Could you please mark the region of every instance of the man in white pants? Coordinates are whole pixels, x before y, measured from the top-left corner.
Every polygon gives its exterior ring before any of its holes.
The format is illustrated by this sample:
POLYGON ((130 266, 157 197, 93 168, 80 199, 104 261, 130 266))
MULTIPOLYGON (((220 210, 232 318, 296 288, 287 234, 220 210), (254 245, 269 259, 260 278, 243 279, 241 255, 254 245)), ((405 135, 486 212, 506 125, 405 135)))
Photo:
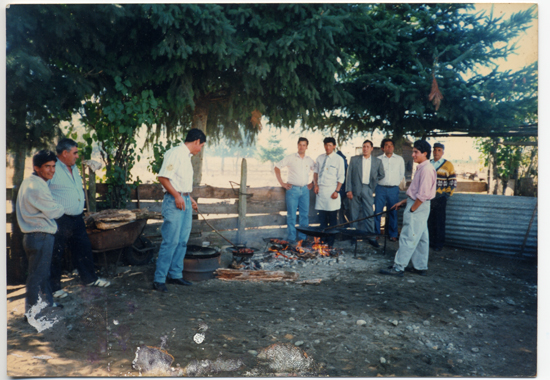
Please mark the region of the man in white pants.
POLYGON ((414 144, 412 157, 414 162, 418 164, 414 177, 406 193, 408 198, 393 205, 391 209, 396 209, 407 203, 403 216, 403 226, 399 240, 399 247, 394 260, 394 264, 387 269, 380 270, 381 274, 397 276, 402 277, 405 270, 422 275, 427 275, 429 252, 429 236, 427 223, 430 211, 430 200, 435 197, 436 191, 437 176, 434 168, 429 161, 431 149, 430 144, 423 140, 418 140, 414 144), (412 262, 413 268, 407 268, 409 261, 412 262))

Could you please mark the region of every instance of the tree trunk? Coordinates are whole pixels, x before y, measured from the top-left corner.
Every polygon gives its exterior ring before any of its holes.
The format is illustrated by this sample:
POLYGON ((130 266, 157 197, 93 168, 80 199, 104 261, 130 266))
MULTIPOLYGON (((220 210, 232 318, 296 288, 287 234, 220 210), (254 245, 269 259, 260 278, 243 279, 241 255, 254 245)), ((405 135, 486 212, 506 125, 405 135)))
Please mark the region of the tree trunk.
POLYGON ((223 155, 221 158, 221 173, 223 176, 224 172, 224 164, 225 158, 223 155))
POLYGON ((404 132, 402 128, 398 126, 397 125, 394 129, 393 133, 392 138, 394 141, 394 153, 401 156, 403 155, 403 141, 405 137, 404 132))
MULTIPOLYGON (((194 111, 193 116, 192 128, 196 128, 202 130, 206 135, 206 129, 208 114, 208 108, 209 104, 207 99, 198 99, 195 103, 195 107, 194 111)), ((197 186, 201 183, 202 179, 202 168, 203 160, 204 148, 197 154, 191 158, 194 173, 193 176, 193 186, 197 186)))
POLYGON ((15 152, 14 161, 13 189, 12 196, 12 212, 11 216, 12 226, 12 231, 10 245, 10 250, 7 265, 10 282, 20 283, 24 283, 26 276, 27 260, 22 243, 23 235, 18 224, 16 214, 16 204, 18 192, 21 184, 24 178, 25 164, 27 153, 26 146, 19 146, 15 152))
POLYGON ((14 173, 12 179, 13 187, 18 189, 20 186, 24 178, 25 163, 27 155, 27 150, 26 146, 19 146, 14 156, 14 173))

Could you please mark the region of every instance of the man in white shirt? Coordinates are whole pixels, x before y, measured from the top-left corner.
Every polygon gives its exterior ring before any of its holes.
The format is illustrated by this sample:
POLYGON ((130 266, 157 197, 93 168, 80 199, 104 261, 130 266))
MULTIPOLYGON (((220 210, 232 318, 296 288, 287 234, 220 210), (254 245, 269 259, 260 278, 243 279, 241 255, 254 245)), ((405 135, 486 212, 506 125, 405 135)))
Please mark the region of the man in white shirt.
MULTIPOLYGON (((335 138, 327 137, 323 141, 326 154, 322 154, 317 158, 314 173, 314 191, 317 195, 315 209, 318 210, 320 221, 320 227, 325 228, 329 226, 333 226, 337 224, 337 213, 341 206, 341 200, 339 192, 345 179, 345 164, 343 158, 334 151, 336 144, 335 138)), ((325 242, 331 247, 334 243, 335 238, 332 236, 327 238, 325 242)))
POLYGON ((183 263, 192 226, 192 209, 198 210, 197 204, 191 196, 193 181, 193 169, 191 161, 191 156, 199 153, 205 144, 206 138, 205 134, 199 129, 191 129, 186 136, 184 143, 165 152, 162 166, 158 178, 165 191, 162 207, 163 224, 161 228, 162 242, 159 251, 153 285, 154 289, 163 292, 168 292, 165 282, 181 285, 193 285, 182 278, 184 263, 183 263))
MULTIPOLYGON (((394 142, 390 139, 383 139, 381 144, 384 154, 378 157, 382 162, 385 174, 384 178, 379 181, 375 189, 375 213, 381 213, 386 206, 387 211, 386 216, 388 219, 388 233, 391 241, 398 241, 398 229, 397 210, 389 210, 392 206, 399 202, 399 185, 405 174, 405 164, 402 157, 394 153, 394 142)), ((375 222, 376 233, 380 235, 380 230, 381 216, 377 216, 375 222)))
MULTIPOLYGON (((379 180, 383 179, 385 175, 382 163, 379 159, 372 157, 373 145, 370 140, 364 140, 362 147, 362 156, 358 155, 351 158, 346 180, 346 194, 351 203, 351 218, 354 220, 374 215, 373 205, 374 199, 373 194, 379 180)), ((374 220, 372 218, 364 220, 361 224, 362 230, 370 234, 376 234, 374 220)), ((378 243, 374 238, 369 238, 370 244, 376 247, 380 247, 378 243)), ((356 228, 359 229, 359 223, 354 223, 356 228)))
POLYGON ((309 177, 310 172, 314 170, 315 162, 308 156, 305 153, 308 147, 308 140, 301 136, 298 141, 298 152, 287 156, 277 163, 274 169, 277 179, 282 187, 286 189, 285 197, 287 209, 287 240, 292 243, 297 240, 306 240, 306 235, 302 233, 297 234, 296 227, 296 211, 299 210, 299 223, 300 227, 307 227, 309 224, 309 191, 314 186, 309 177), (288 175, 287 182, 283 182, 281 175, 281 169, 288 166, 288 175))

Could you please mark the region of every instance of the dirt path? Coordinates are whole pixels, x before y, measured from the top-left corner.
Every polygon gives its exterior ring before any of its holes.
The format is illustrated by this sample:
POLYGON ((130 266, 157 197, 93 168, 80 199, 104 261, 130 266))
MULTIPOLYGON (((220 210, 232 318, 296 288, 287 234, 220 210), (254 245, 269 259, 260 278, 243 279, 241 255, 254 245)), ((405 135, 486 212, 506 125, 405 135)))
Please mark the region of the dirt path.
POLYGON ((429 275, 425 277, 407 273, 403 279, 379 275, 377 271, 391 262, 398 244, 390 243, 385 256, 360 242, 360 255, 355 259, 349 242, 336 242, 346 253, 337 260, 317 260, 281 267, 300 273, 300 279, 322 278, 320 285, 300 285, 293 283, 256 283, 213 280, 198 282, 191 287, 169 286, 170 292, 164 295, 150 289, 155 265, 129 268, 115 278, 111 287, 104 289, 82 287, 72 276, 67 277, 66 288, 71 294, 63 300, 62 320, 53 328, 40 333, 23 321, 24 286, 8 286, 8 376, 140 376, 139 372, 131 367, 137 347, 143 345, 161 347, 174 357, 172 375, 257 376, 292 372, 305 375, 354 376, 488 376, 523 377, 536 375, 537 288, 536 263, 452 249, 431 254, 429 275), (287 348, 296 346, 307 355, 296 359, 303 360, 288 371, 260 358, 267 353, 263 349, 274 344, 287 348), (193 339, 197 333, 204 334, 204 341, 198 344, 193 339))

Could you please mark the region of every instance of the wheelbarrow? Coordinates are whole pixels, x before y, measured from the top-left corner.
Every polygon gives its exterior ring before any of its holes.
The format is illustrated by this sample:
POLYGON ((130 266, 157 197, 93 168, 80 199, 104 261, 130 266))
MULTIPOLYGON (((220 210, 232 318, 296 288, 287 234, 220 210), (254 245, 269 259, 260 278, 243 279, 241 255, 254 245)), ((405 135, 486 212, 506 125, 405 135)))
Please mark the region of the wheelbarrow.
POLYGON ((92 253, 103 253, 105 268, 108 274, 107 252, 119 250, 117 260, 115 266, 115 272, 123 252, 128 262, 133 265, 142 265, 150 261, 153 255, 153 251, 156 247, 147 239, 140 236, 147 222, 146 218, 142 219, 137 219, 129 223, 116 228, 97 232, 88 231, 88 235, 92 248, 92 253))

